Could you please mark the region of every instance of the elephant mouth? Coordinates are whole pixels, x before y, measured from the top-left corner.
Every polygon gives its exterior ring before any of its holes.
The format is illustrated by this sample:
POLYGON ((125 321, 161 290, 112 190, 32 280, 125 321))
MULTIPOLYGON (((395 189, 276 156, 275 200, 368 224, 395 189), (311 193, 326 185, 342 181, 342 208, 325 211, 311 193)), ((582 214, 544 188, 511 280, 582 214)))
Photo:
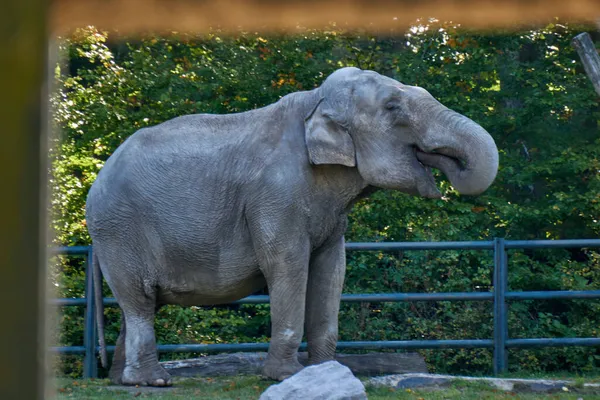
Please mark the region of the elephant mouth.
POLYGON ((417 188, 421 196, 432 198, 439 198, 442 196, 437 186, 432 170, 433 167, 439 170, 447 176, 463 171, 467 169, 467 164, 458 152, 450 148, 440 148, 430 151, 425 151, 415 145, 414 150, 415 158, 422 172, 423 179, 417 183, 417 188))

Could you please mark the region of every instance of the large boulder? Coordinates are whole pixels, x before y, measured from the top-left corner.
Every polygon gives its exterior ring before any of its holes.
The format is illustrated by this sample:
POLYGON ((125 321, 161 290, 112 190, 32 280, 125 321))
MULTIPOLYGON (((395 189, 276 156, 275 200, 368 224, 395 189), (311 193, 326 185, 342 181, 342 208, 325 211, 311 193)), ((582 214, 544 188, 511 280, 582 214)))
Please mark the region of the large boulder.
POLYGON ((348 367, 344 366, 336 361, 329 361, 324 363, 307 367, 278 384, 270 386, 261 396, 259 400, 367 400, 364 384, 354 376, 348 367))

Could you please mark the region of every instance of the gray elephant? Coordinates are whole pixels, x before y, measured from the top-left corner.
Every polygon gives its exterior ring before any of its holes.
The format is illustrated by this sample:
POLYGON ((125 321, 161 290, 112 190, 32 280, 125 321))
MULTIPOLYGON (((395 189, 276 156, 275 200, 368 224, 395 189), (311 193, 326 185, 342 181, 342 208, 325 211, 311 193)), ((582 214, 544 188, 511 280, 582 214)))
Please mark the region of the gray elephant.
MULTIPOLYGON (((226 304, 267 287, 270 297, 272 333, 264 374, 279 381, 302 369, 296 357, 305 327, 310 364, 333 359, 338 335, 338 313, 345 271, 344 235, 349 211, 355 201, 381 187, 430 198, 441 197, 429 167, 439 168, 461 194, 476 195, 487 189, 496 177, 499 156, 493 139, 480 125, 440 104, 423 88, 408 86, 372 71, 344 67, 330 75, 318 89, 289 94, 274 104, 248 112, 226 115, 186 115, 136 132, 121 145, 107 161, 90 190, 87 201, 87 223, 95 250, 94 269, 101 269, 122 310, 123 320, 110 373, 111 379, 121 384, 162 386, 171 384, 170 376, 158 363, 153 323, 156 310, 165 304, 192 305, 226 304)), ((98 313, 102 364, 106 364, 102 312, 98 313)), ((96 282, 96 298, 102 295, 96 282)))

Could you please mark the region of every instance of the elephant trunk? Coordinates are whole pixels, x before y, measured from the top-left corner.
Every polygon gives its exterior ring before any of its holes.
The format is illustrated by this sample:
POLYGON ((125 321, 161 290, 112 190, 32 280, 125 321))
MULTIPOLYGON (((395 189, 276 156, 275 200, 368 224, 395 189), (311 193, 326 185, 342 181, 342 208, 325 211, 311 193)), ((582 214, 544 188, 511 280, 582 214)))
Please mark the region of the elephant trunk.
POLYGON ((497 173, 499 160, 497 147, 491 135, 482 127, 470 119, 444 107, 438 118, 433 119, 435 124, 427 128, 425 136, 417 151, 417 158, 423 164, 441 170, 450 181, 452 185, 459 193, 467 195, 476 195, 485 191, 493 182, 497 173))

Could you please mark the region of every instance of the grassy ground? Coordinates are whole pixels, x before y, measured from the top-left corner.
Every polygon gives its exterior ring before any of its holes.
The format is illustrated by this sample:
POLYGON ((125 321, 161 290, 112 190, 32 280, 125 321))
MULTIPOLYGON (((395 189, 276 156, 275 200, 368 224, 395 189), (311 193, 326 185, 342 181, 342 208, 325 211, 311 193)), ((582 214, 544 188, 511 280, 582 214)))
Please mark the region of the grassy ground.
POLYGON ((582 373, 559 372, 547 373, 532 373, 521 372, 517 373, 506 373, 499 376, 500 378, 529 379, 544 379, 557 380, 572 381, 576 383, 580 381, 587 383, 600 383, 600 376, 598 372, 582 373))
MULTIPOLYGON (((97 400, 143 398, 148 398, 165 400, 194 398, 201 399, 238 400, 257 399, 266 388, 275 382, 255 376, 240 376, 236 377, 206 378, 188 378, 176 380, 174 388, 160 389, 110 387, 108 380, 82 380, 60 379, 55 382, 56 392, 55 399, 88 399, 97 400)), ((463 381, 457 381, 448 388, 436 391, 418 390, 395 390, 387 388, 366 387, 369 400, 400 399, 425 400, 459 399, 464 400, 495 399, 515 399, 534 400, 550 399, 573 400, 582 399, 586 400, 595 399, 600 400, 600 393, 578 392, 568 392, 548 394, 513 393, 500 391, 481 383, 467 383, 463 381)))

